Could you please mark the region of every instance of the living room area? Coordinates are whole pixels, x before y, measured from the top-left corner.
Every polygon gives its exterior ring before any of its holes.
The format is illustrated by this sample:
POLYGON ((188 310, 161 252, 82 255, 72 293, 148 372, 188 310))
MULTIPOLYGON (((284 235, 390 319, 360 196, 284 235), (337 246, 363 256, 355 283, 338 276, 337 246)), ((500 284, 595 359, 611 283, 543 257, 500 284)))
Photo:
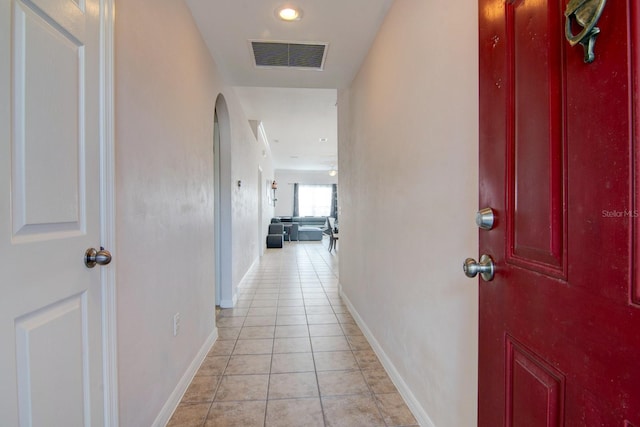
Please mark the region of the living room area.
POLYGON ((337 106, 338 90, 330 88, 256 87, 252 85, 233 87, 243 109, 246 113, 254 135, 259 144, 262 159, 271 159, 272 165, 261 165, 258 175, 261 189, 258 204, 262 205, 259 234, 263 253, 271 219, 281 219, 289 231, 289 224, 296 222, 303 229, 301 233, 286 236, 288 240, 325 243, 327 247, 332 241, 328 234, 317 230, 327 231, 327 216, 336 224, 340 215, 338 183, 339 179, 337 106))
POLYGON ((337 170, 333 169, 328 171, 292 170, 275 170, 275 182, 272 187, 271 201, 274 205, 274 213, 266 240, 267 248, 281 248, 284 242, 302 241, 307 242, 317 242, 325 244, 330 252, 337 250, 338 230, 338 183, 337 170))

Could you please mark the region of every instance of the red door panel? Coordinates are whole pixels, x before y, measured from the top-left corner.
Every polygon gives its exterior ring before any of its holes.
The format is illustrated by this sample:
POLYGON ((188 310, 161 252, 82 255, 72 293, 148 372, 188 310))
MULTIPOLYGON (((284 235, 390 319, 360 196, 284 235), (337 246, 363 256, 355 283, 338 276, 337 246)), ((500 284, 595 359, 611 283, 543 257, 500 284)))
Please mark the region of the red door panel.
POLYGON ((513 425, 534 427, 539 426, 562 426, 564 402, 564 376, 507 336, 507 361, 506 381, 507 419, 512 420, 513 425))
POLYGON ((509 113, 507 117, 507 192, 509 211, 517 214, 507 216, 507 228, 510 250, 507 254, 509 262, 537 271, 560 277, 565 277, 565 213, 564 122, 563 118, 565 77, 562 61, 561 7, 548 7, 545 2, 519 0, 506 4, 506 50, 508 69, 505 91, 509 113))
POLYGON ((640 152, 635 135, 640 134, 639 91, 639 9, 635 1, 608 1, 598 25, 602 31, 596 43, 594 63, 584 64, 582 46, 570 47, 564 36, 564 11, 568 0, 479 0, 480 56, 480 207, 492 207, 498 216, 493 230, 480 230, 480 253, 493 256, 497 272, 493 282, 480 281, 479 377, 479 426, 639 426, 640 422, 640 301, 639 176, 640 152))
POLYGON ((633 72, 631 74, 632 100, 633 127, 634 169, 634 188, 633 192, 634 200, 632 215, 634 219, 634 261, 633 280, 631 286, 631 298, 633 303, 640 306, 640 240, 639 236, 640 228, 640 172, 640 146, 639 142, 640 134, 640 24, 640 5, 636 2, 631 2, 630 13, 630 40, 632 40, 630 52, 631 58, 631 68, 633 72))

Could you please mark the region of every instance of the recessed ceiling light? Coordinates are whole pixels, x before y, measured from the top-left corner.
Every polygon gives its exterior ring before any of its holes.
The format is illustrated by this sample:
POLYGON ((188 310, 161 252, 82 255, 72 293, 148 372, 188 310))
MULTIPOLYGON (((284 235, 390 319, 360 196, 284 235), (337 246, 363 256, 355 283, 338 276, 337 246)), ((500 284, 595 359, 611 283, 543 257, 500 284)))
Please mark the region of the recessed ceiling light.
POLYGON ((320 138, 319 141, 322 142, 327 142, 328 140, 328 138, 320 138))
POLYGON ((281 19, 285 21, 297 21, 301 19, 302 15, 302 10, 298 8, 291 6, 286 6, 276 10, 276 15, 281 19))

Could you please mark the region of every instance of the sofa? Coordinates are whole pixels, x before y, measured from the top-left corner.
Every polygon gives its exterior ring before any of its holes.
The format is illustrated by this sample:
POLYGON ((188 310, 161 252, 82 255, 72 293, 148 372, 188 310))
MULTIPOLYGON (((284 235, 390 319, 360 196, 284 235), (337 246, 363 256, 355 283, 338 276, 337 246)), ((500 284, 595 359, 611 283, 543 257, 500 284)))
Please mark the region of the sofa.
POLYGON ((297 234, 297 240, 304 241, 321 241, 326 227, 327 218, 314 216, 294 217, 279 217, 272 219, 272 223, 276 223, 280 222, 284 224, 290 223, 298 225, 297 234))

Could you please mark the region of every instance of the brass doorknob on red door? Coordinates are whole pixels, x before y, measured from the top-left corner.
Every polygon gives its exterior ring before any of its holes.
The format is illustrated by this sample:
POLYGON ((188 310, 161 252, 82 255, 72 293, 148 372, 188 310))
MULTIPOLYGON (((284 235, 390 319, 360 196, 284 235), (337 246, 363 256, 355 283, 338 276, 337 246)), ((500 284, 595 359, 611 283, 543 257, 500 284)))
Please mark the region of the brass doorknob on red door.
POLYGON ((480 262, 475 261, 475 259, 471 258, 467 258, 463 264, 463 269, 466 276, 470 278, 475 278, 479 273, 484 281, 489 281, 493 280, 495 271, 495 266, 493 260, 489 255, 483 254, 480 259, 480 262))
POLYGON ((93 268, 96 264, 101 265, 106 265, 110 263, 112 258, 110 252, 106 250, 101 246, 99 251, 94 248, 89 248, 85 253, 84 261, 86 266, 89 268, 93 268))

